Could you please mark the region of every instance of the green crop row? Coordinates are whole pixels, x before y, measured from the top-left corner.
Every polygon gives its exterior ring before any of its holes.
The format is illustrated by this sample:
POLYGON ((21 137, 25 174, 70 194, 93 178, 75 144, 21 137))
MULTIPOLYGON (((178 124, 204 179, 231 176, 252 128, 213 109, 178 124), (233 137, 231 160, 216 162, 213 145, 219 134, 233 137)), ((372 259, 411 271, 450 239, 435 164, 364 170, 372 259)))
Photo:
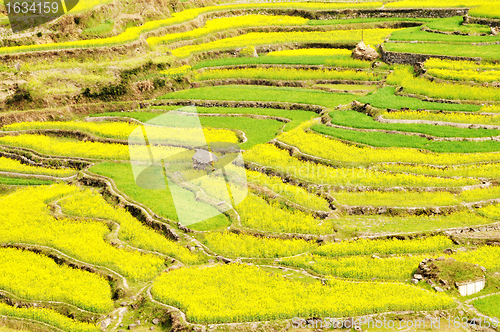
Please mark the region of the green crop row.
POLYGON ((311 129, 319 133, 352 142, 365 144, 376 147, 395 147, 408 148, 423 149, 435 152, 446 153, 464 153, 493 152, 500 151, 500 142, 489 140, 481 142, 469 141, 444 141, 430 140, 424 137, 414 135, 394 134, 389 134, 382 132, 368 132, 331 127, 322 124, 312 125, 311 129))
MULTIPOLYGON (((406 132, 420 133, 440 137, 488 137, 500 135, 500 130, 480 129, 460 128, 449 126, 437 126, 429 124, 386 123, 377 122, 371 117, 362 113, 354 111, 335 111, 329 113, 331 119, 331 123, 337 125, 356 128, 366 129, 394 130, 406 132)), ((383 114, 385 118, 393 118, 392 115, 397 112, 392 112, 383 114)))

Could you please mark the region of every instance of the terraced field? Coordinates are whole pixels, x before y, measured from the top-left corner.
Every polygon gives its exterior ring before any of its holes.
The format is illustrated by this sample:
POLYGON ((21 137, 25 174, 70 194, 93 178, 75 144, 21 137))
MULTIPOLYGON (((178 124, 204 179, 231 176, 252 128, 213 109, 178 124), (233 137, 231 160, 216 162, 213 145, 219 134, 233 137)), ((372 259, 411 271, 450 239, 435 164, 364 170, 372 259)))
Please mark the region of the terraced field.
POLYGON ((10 31, 6 2, 0 1, 0 272, 0 331, 284 331, 329 330, 333 318, 353 330, 458 331, 498 331, 500 310, 500 2, 479 0, 449 1, 424 0, 333 2, 150 1, 81 1, 63 17, 18 33, 10 31), (462 282, 485 280, 485 289, 463 296, 458 289, 462 282), (426 326, 404 328, 420 319, 426 326), (384 321, 393 322, 393 327, 375 325, 384 321))

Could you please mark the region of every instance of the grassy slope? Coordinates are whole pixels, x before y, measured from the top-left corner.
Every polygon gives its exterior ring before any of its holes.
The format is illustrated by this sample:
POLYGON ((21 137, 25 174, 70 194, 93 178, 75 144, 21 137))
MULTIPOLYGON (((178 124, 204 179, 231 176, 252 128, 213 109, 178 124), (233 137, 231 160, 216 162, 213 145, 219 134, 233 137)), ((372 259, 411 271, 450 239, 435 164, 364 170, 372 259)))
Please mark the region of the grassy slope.
POLYGON ((500 306, 498 305, 500 302, 500 295, 496 295, 492 296, 477 300, 473 302, 473 305, 479 310, 483 313, 490 316, 491 317, 500 317, 500 306))

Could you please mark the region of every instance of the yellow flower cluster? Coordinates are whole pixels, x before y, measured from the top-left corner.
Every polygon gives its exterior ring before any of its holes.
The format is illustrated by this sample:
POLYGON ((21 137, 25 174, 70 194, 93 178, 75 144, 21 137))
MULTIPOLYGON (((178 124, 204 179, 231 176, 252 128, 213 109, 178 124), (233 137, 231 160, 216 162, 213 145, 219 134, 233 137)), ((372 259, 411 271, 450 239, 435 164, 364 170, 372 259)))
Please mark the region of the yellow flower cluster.
POLYGON ((106 312, 113 309, 113 303, 110 285, 101 277, 86 271, 71 268, 64 265, 58 265, 54 260, 42 255, 11 248, 1 248, 0 253, 0 268, 2 272, 0 276, 0 288, 28 300, 42 300, 63 302, 71 304, 83 309, 95 312, 106 312))
MULTIPOLYGON (((218 40, 204 44, 184 46, 171 51, 173 55, 181 58, 186 57, 193 53, 221 49, 233 49, 250 45, 263 45, 288 43, 292 41, 295 43, 346 43, 355 43, 360 40, 361 30, 334 30, 336 31, 316 32, 258 32, 245 34, 235 37, 218 40)), ((364 39, 366 43, 374 45, 382 43, 386 37, 396 30, 394 29, 372 29, 364 31, 364 39)))
POLYGON ((262 79, 285 80, 350 80, 373 81, 381 80, 382 76, 366 72, 351 70, 331 70, 327 69, 313 70, 302 69, 282 68, 278 67, 268 68, 258 67, 260 68, 228 69, 212 69, 199 72, 194 76, 194 80, 208 80, 234 78, 255 78, 262 79))
POLYGON ((500 105, 498 104, 494 105, 487 105, 483 106, 480 110, 480 112, 493 113, 500 113, 500 105))
MULTIPOLYGON (((391 187, 395 186, 418 187, 457 187, 480 183, 473 179, 456 179, 436 178, 407 174, 394 174, 379 172, 364 168, 347 168, 341 167, 335 168, 310 162, 305 162, 290 156, 287 152, 269 144, 255 146, 245 154, 245 160, 271 167, 279 172, 314 183, 341 186, 351 186, 362 185, 374 187, 391 187)), ((377 149, 360 148, 348 145, 335 140, 331 140, 322 136, 301 131, 296 131, 291 135, 286 137, 286 141, 298 146, 305 152, 338 161, 366 163, 376 161, 381 161, 389 155, 385 149, 375 150, 377 149), (314 143, 309 145, 309 141, 314 143)), ((410 155, 411 149, 395 149, 398 153, 394 157, 410 155)))
POLYGON ((405 0, 401 1, 388 3, 387 2, 386 7, 391 8, 442 8, 465 7, 472 7, 481 5, 486 4, 492 2, 489 0, 464 0, 460 1, 452 0, 405 0))
POLYGON ((162 275, 156 280, 152 290, 154 298, 164 303, 180 308, 186 313, 188 320, 200 323, 217 323, 283 319, 295 317, 348 317, 388 311, 411 310, 432 310, 453 307, 453 300, 446 295, 434 293, 408 284, 366 282, 356 283, 339 280, 330 280, 327 285, 321 285, 320 281, 310 283, 288 280, 276 274, 270 274, 255 266, 235 264, 227 264, 204 268, 182 268, 162 275))
POLYGON ((143 254, 138 252, 115 248, 104 239, 110 232, 109 228, 101 222, 87 220, 57 219, 52 216, 46 202, 51 202, 65 196, 75 194, 79 191, 78 187, 60 184, 51 186, 31 187, 20 189, 12 194, 0 198, 0 204, 3 208, 0 217, 0 225, 2 229, 0 233, 0 242, 37 244, 51 247, 79 260, 89 263, 107 267, 135 280, 143 280, 152 278, 165 267, 164 260, 156 256, 143 254))
POLYGON ((491 199, 500 198, 500 186, 490 186, 492 187, 479 188, 468 190, 462 192, 457 196, 461 201, 466 202, 475 202, 487 200, 491 199))
POLYGON ((221 255, 232 257, 272 258, 296 255, 311 250, 317 246, 312 242, 299 239, 285 240, 281 239, 263 238, 242 234, 235 234, 227 232, 222 233, 214 232, 203 234, 203 242, 213 251, 221 255))
MULTIPOLYGON (((468 153, 440 153, 422 152, 415 149, 407 148, 380 148, 360 147, 342 142, 334 139, 327 138, 315 133, 306 132, 299 127, 285 133, 279 135, 278 139, 284 142, 297 147, 303 152, 338 162, 357 164, 367 164, 385 162, 395 162, 416 163, 436 165, 452 165, 481 162, 496 161, 500 161, 500 154, 495 152, 470 154, 468 153)), ((431 182, 445 180, 433 178, 428 180, 431 182)))
POLYGON ((467 262, 474 264, 478 264, 484 267, 488 270, 498 271, 500 268, 500 248, 491 246, 484 246, 475 250, 463 252, 461 251, 452 256, 458 261, 467 262))
POLYGON ((354 192, 330 192, 331 196, 339 203, 343 205, 361 206, 373 206, 378 207, 382 206, 397 207, 424 207, 441 206, 456 205, 460 203, 457 200, 451 193, 442 191, 438 192, 420 192, 396 191, 384 192, 376 191, 354 192))
POLYGON ((269 57, 276 56, 351 56, 352 51, 347 49, 336 49, 314 48, 306 48, 302 49, 296 49, 290 50, 274 51, 270 52, 265 56, 271 56, 269 57))
POLYGON ((168 77, 181 77, 187 75, 192 69, 192 67, 188 65, 183 65, 183 66, 172 68, 166 70, 160 71, 160 74, 164 75, 168 77))
POLYGON ((5 157, 0 157, 0 171, 13 172, 29 174, 37 174, 48 175, 52 176, 65 177, 70 176, 76 173, 76 170, 68 169, 56 169, 43 167, 39 167, 27 165, 15 160, 10 159, 5 157))
MULTIPOLYGON (((44 154, 52 155, 80 157, 98 159, 106 159, 125 160, 129 159, 129 151, 127 146, 119 144, 108 144, 96 142, 70 141, 62 139, 40 135, 21 135, 17 136, 8 136, 0 137, 0 144, 32 149, 44 154)), ((149 159, 149 156, 143 155, 145 160, 149 159)))
POLYGON ((469 13, 470 16, 483 17, 498 19, 500 18, 500 3, 497 1, 484 1, 485 4, 479 6, 470 10, 469 13))
POLYGON ((426 238, 421 238, 409 240, 400 240, 395 238, 388 240, 372 240, 362 239, 353 241, 338 243, 331 243, 321 246, 314 250, 314 254, 326 256, 337 257, 359 255, 369 255, 376 253, 384 255, 393 254, 418 253, 423 253, 440 251, 453 245, 452 241, 444 236, 440 235, 426 238))
POLYGON ((296 17, 279 15, 275 16, 267 15, 242 15, 244 16, 226 17, 220 18, 207 21, 204 27, 181 33, 168 34, 160 37, 151 37, 147 39, 148 45, 153 46, 161 43, 166 44, 176 41, 181 40, 198 38, 213 32, 222 31, 229 29, 236 28, 254 27, 263 26, 305 25, 309 20, 301 17, 296 17))
POLYGON ((186 263, 195 263, 199 261, 200 257, 192 253, 186 248, 173 241, 168 240, 165 236, 150 228, 143 225, 128 212, 121 208, 115 208, 108 204, 101 195, 87 189, 62 200, 60 204, 64 212, 72 215, 113 220, 120 224, 119 238, 124 241, 128 242, 133 246, 146 250, 157 251, 166 255, 177 258, 186 263))
POLYGON ((278 203, 269 204, 260 197, 250 194, 244 201, 235 207, 240 216, 242 225, 250 228, 264 231, 307 234, 331 234, 335 232, 331 221, 326 221, 313 218, 311 215, 300 211, 290 211, 285 209, 281 209, 278 203))
POLYGON ((446 69, 458 71, 465 70, 481 71, 490 70, 500 70, 500 64, 492 63, 486 63, 478 64, 472 61, 458 61, 441 59, 433 58, 429 58, 425 63, 425 67, 428 69, 446 69))
POLYGON ((98 327, 87 323, 78 322, 68 317, 64 316, 53 310, 42 308, 17 308, 0 302, 0 315, 17 318, 39 321, 50 325, 67 332, 97 332, 101 331, 98 327))
POLYGON ((469 81, 474 81, 479 83, 488 82, 500 81, 500 71, 493 70, 491 71, 485 71, 479 72, 475 70, 457 70, 439 69, 435 69, 431 68, 426 72, 430 75, 439 78, 448 80, 469 81))
MULTIPOLYGON (((3 127, 2 130, 12 130, 51 129, 76 130, 87 132, 98 136, 110 138, 127 140, 132 132, 140 126, 123 122, 83 122, 79 121, 57 122, 35 122, 20 122, 11 124, 3 127)), ((176 128, 148 126, 146 128, 149 141, 158 141, 168 143, 199 145, 203 144, 198 134, 199 128, 176 128)), ((209 142, 225 142, 238 143, 239 139, 233 131, 222 129, 203 128, 204 138, 209 142)))
POLYGON ((438 121, 458 123, 476 124, 495 125, 500 125, 500 116, 494 115, 470 114, 458 112, 441 113, 441 112, 412 111, 411 111, 400 111, 396 112, 384 112, 383 116, 388 119, 407 120, 417 120, 438 121))
POLYGON ((261 185, 271 189, 275 193, 298 204, 311 209, 325 211, 329 210, 329 204, 325 199, 321 198, 301 187, 285 183, 283 181, 280 177, 273 176, 269 176, 260 172, 249 170, 247 170, 247 179, 249 182, 261 185))
POLYGON ((441 98, 455 100, 461 100, 500 101, 500 89, 493 87, 469 86, 458 84, 449 84, 432 82, 424 78, 414 76, 411 67, 399 66, 395 68, 394 72, 387 77, 387 84, 404 86, 403 87, 405 91, 411 93, 418 94, 434 98, 441 98))
POLYGON ((370 279, 374 278, 386 280, 409 280, 420 262, 430 255, 406 256, 399 256, 380 259, 374 259, 370 256, 356 256, 337 259, 312 255, 304 255, 296 257, 282 259, 281 264, 302 268, 309 269, 319 274, 338 277, 354 279, 370 279))
POLYGON ((488 178, 493 179, 500 178, 500 165, 495 163, 493 164, 478 164, 465 166, 447 167, 434 167, 426 165, 415 165, 393 164, 384 164, 376 165, 372 168, 393 172, 434 175, 436 176, 451 177, 459 177, 457 176, 465 177, 488 178))

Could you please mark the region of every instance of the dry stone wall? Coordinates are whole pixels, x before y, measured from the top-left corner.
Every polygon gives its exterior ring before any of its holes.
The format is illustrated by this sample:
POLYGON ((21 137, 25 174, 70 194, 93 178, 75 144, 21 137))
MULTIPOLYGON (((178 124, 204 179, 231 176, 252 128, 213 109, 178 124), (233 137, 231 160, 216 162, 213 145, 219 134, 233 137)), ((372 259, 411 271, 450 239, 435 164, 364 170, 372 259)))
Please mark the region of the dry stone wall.
POLYGON ((380 48, 382 60, 387 63, 392 64, 404 64, 413 65, 424 62, 430 58, 434 58, 450 60, 463 61, 479 61, 482 59, 478 57, 469 57, 451 56, 439 55, 421 54, 402 52, 397 52, 387 51, 382 44, 380 48))

